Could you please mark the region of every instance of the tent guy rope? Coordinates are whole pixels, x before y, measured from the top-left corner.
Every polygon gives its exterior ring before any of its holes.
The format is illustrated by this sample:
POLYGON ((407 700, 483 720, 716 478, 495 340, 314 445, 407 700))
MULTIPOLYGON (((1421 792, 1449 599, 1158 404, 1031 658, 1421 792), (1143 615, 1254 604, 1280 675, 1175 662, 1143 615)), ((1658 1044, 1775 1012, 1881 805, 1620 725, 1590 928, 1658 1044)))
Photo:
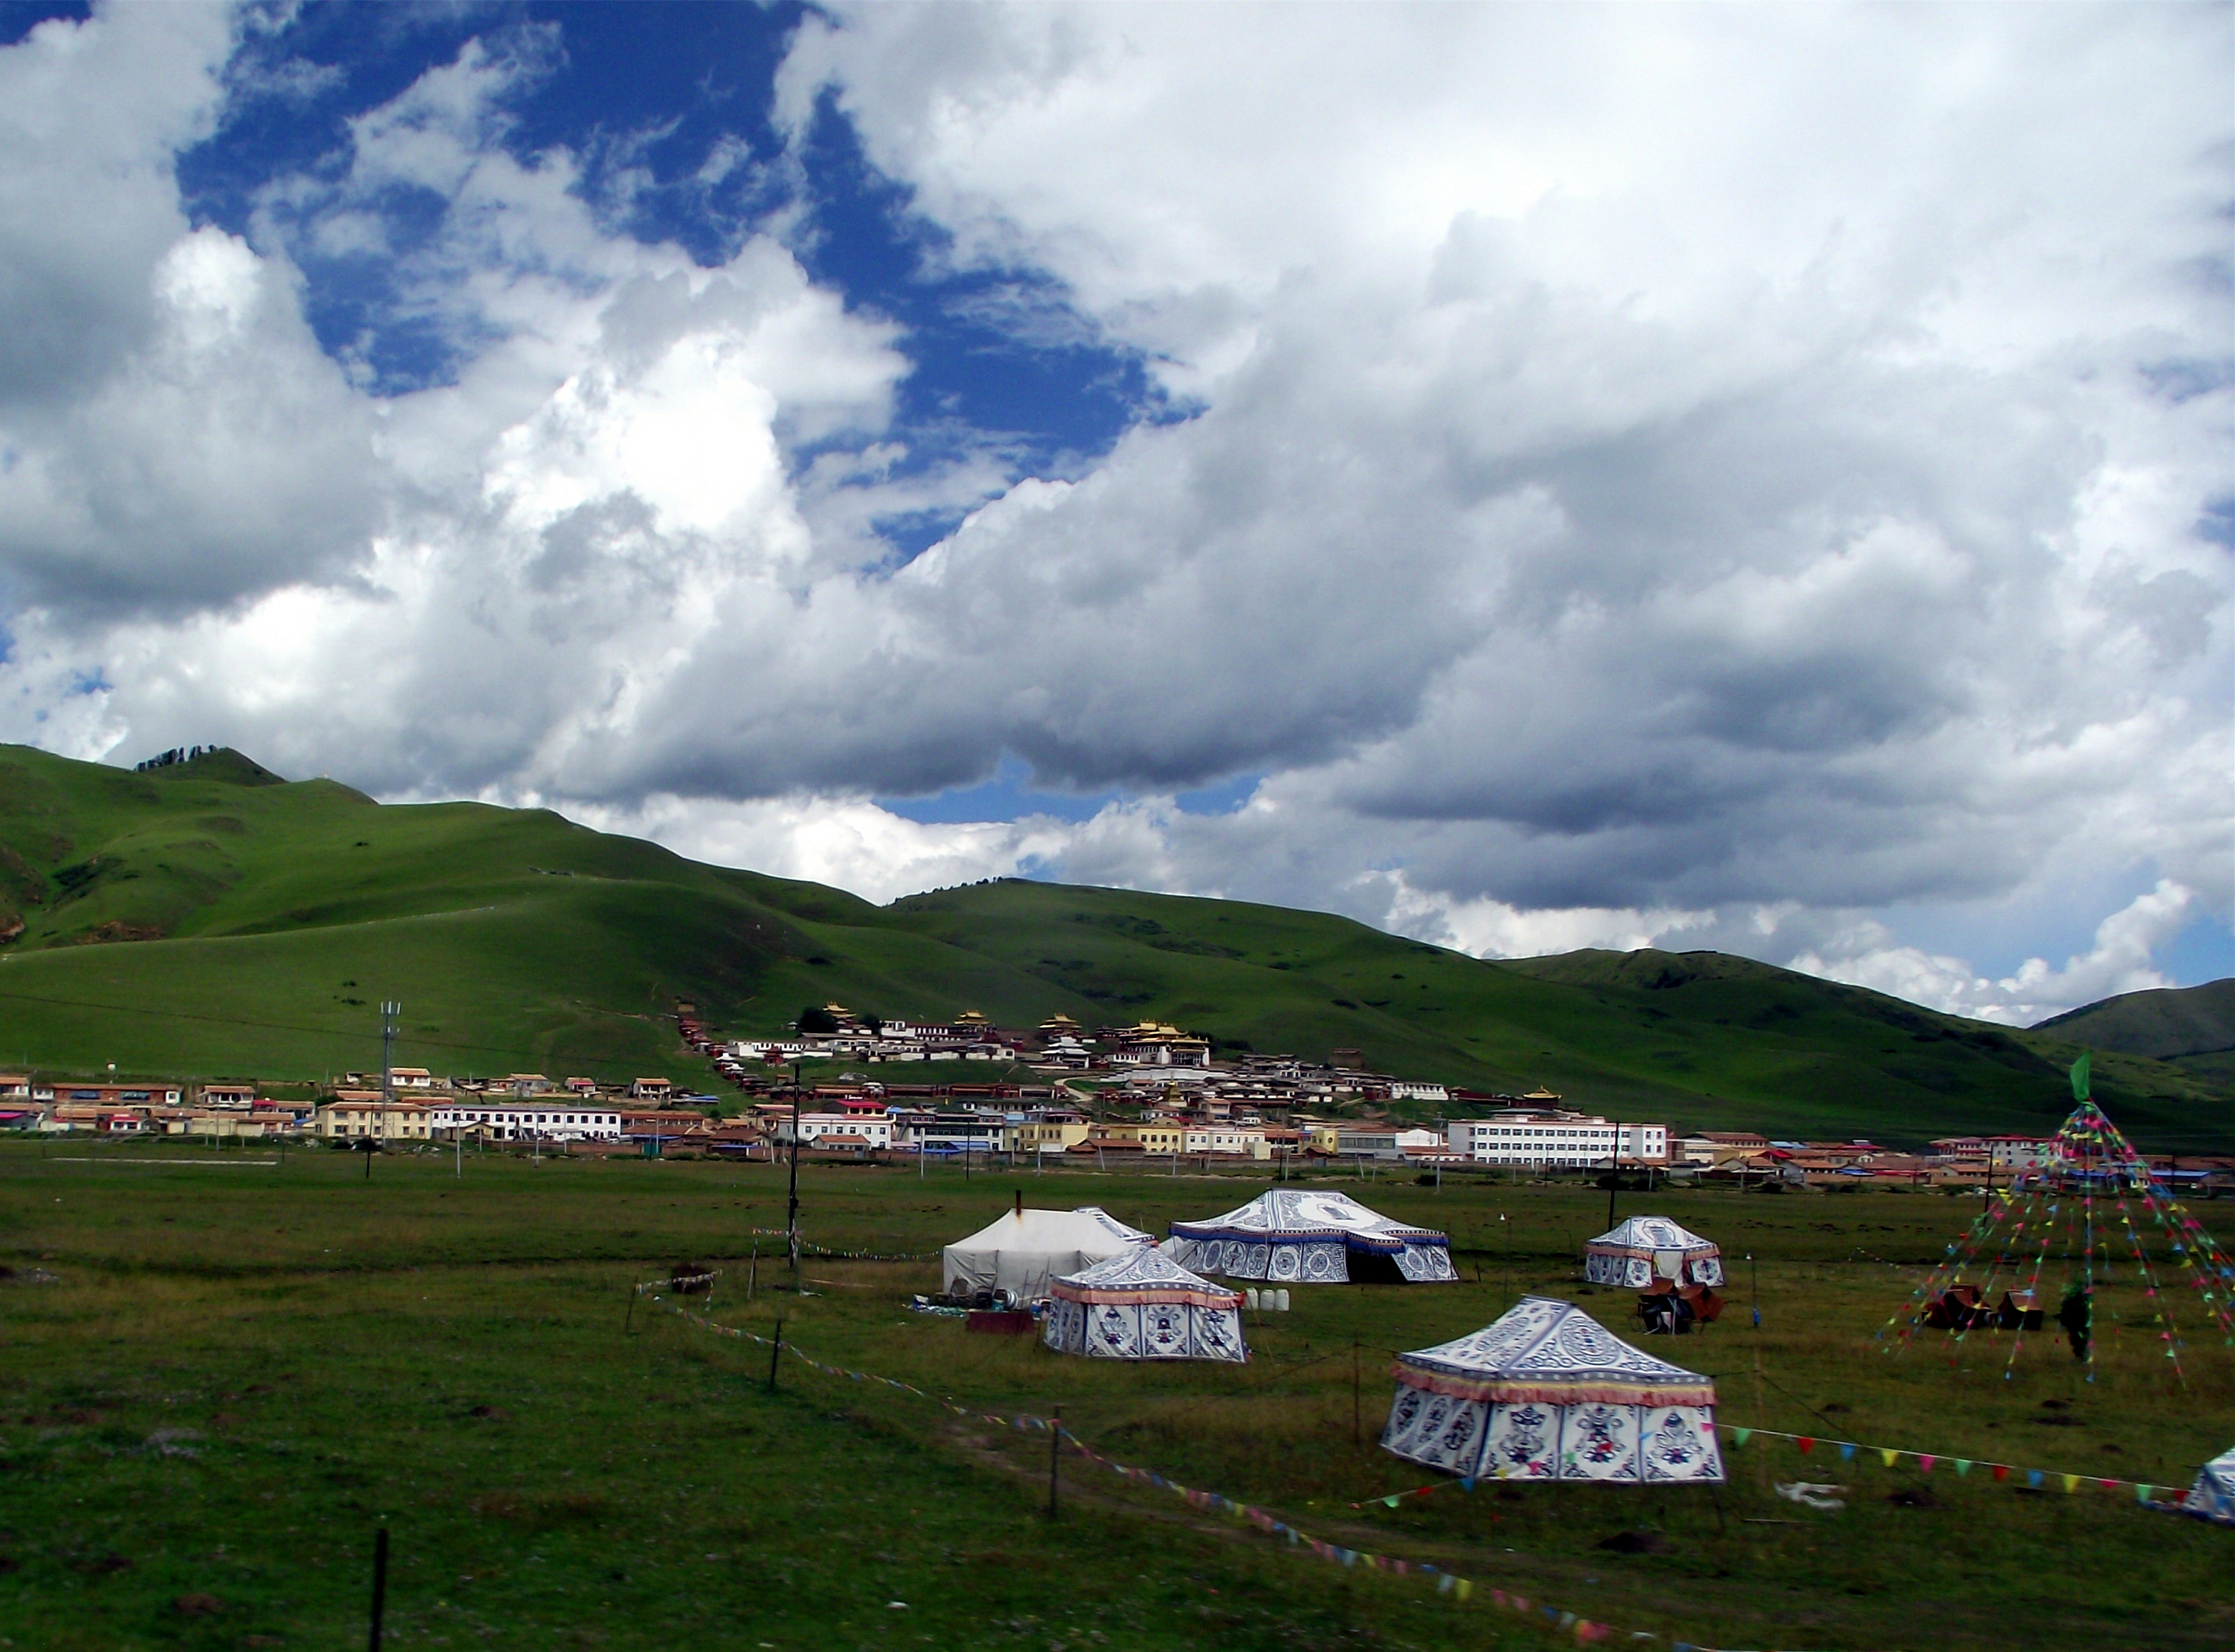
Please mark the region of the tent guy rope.
MULTIPOLYGON (((1059 1441, 1123 1479, 1171 1493, 1198 1511, 1222 1513, 1330 1563, 1398 1576, 1433 1579, 1438 1594, 1462 1603, 1480 1596, 1493 1607, 1535 1620, 1586 1645, 1618 1637, 1634 1643, 1658 1642, 1662 1637, 1646 1630, 1624 1632, 1574 1612, 1535 1601, 1517 1591, 1486 1586, 1432 1563, 1359 1550, 1308 1534, 1264 1508, 1180 1483, 1153 1471, 1119 1462, 1096 1451, 1058 1419, 1027 1413, 1004 1416, 896 1379, 816 1360, 788 1341, 780 1343, 738 1328, 725 1326, 668 1301, 658 1293, 666 1280, 638 1283, 635 1291, 666 1310, 713 1334, 772 1347, 827 1375, 843 1380, 897 1390, 932 1401, 956 1415, 1015 1432, 1053 1431, 1059 1441)), ((1740 1652, 1681 1639, 1671 1639, 1674 1652, 1740 1652)))

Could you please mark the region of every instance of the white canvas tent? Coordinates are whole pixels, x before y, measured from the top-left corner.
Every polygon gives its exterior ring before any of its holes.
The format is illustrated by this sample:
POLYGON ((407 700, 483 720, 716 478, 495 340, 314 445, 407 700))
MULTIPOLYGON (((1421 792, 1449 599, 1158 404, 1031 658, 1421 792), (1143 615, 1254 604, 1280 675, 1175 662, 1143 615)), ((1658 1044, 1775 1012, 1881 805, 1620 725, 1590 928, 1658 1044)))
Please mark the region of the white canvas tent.
POLYGON ((1380 1444, 1397 1456, 1465 1478, 1658 1484, 1721 1481, 1724 1476, 1714 1426, 1712 1380, 1656 1359, 1613 1336, 1571 1303, 1529 1295, 1491 1326, 1447 1344, 1400 1355, 1394 1370, 1398 1387, 1380 1444))
POLYGON ((1337 1191, 1276 1189, 1235 1210, 1202 1222, 1172 1223, 1163 1252, 1184 1267, 1237 1278, 1286 1282, 1342 1282, 1373 1273, 1417 1282, 1455 1281, 1446 1235, 1394 1223, 1337 1191))
POLYGON ((1154 1246, 1152 1236, 1122 1223, 1096 1206, 1063 1211, 1024 1208, 1020 1203, 989 1226, 944 1249, 941 1275, 950 1294, 962 1297, 981 1290, 1003 1290, 1017 1300, 1045 1297, 1055 1279, 1137 1248, 1154 1246))
POLYGON ((2235 1447, 2232 1447, 2204 1465, 2185 1499, 2176 1506, 2183 1512, 2221 1524, 2235 1526, 2235 1447))
POLYGON ((1645 1289, 1656 1276, 1677 1283, 1714 1287, 1725 1282, 1719 1247, 1664 1216, 1642 1216, 1626 1220, 1609 1231, 1587 1242, 1585 1277, 1594 1284, 1645 1289))
POLYGON ((1175 1263, 1152 1246, 1143 1246, 1053 1282, 1052 1303, 1043 1321, 1043 1341, 1059 1352, 1119 1359, 1189 1359, 1243 1361, 1247 1359, 1240 1311, 1242 1295, 1210 1283, 1175 1263))

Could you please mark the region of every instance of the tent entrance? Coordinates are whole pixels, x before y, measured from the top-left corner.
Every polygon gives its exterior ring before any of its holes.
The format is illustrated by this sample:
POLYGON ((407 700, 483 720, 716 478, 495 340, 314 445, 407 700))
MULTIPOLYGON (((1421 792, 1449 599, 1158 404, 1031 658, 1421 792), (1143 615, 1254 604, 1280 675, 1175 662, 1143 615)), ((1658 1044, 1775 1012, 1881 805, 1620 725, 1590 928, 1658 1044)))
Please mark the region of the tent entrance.
POLYGON ((1396 1256, 1380 1252, 1353 1249, 1348 1253, 1347 1260, 1349 1280, 1354 1283, 1407 1283, 1399 1268, 1396 1256))

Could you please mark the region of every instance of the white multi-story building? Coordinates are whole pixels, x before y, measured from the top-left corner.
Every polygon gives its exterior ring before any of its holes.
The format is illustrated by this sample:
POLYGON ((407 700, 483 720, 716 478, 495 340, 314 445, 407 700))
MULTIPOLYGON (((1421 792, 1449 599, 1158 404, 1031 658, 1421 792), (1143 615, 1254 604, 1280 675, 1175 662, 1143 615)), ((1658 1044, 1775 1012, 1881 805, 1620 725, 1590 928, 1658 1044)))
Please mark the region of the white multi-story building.
POLYGON ((622 1134, 619 1111, 555 1095, 541 1102, 495 1103, 474 1098, 437 1105, 431 1109, 430 1126, 437 1135, 461 1131, 484 1134, 495 1140, 619 1140, 622 1134))
POLYGON ((960 1150, 990 1152, 1015 1150, 1022 1116, 1014 1122, 1001 1115, 949 1113, 929 1115, 919 1113, 898 1116, 895 1145, 905 1150, 921 1150, 934 1153, 960 1150))
POLYGON ((2012 1172, 2037 1171, 2051 1166, 2058 1162, 2059 1144, 2054 1138, 2041 1138, 2015 1135, 2004 1135, 1987 1138, 1988 1159, 1994 1170, 2012 1172))
POLYGON ((1261 1161, 1271 1158, 1271 1150, 1264 1131, 1222 1124, 1214 1124, 1186 1127, 1183 1131, 1183 1151, 1187 1155, 1213 1154, 1244 1157, 1261 1161))
POLYGON ((1452 1121, 1446 1130, 1451 1150, 1482 1164, 1576 1168, 1606 1164, 1617 1157, 1624 1163, 1666 1164, 1668 1153, 1668 1131, 1665 1124, 1609 1121, 1603 1118, 1564 1113, 1498 1114, 1486 1119, 1452 1121))
MULTIPOLYGON (((824 1136, 841 1136, 857 1138, 875 1150, 887 1150, 894 1144, 894 1121, 889 1115, 837 1112, 802 1113, 797 1123, 802 1146, 813 1146, 824 1136)), ((788 1146, 792 1137, 792 1121, 788 1113, 777 1112, 773 1116, 772 1139, 788 1146)))

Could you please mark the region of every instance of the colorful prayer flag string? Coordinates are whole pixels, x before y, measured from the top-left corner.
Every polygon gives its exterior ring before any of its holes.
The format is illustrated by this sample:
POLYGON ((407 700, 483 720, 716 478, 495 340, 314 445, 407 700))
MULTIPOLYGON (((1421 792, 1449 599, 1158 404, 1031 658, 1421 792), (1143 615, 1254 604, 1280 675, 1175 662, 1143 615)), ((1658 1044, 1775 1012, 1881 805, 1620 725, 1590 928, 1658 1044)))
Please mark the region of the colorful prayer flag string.
MULTIPOLYGON (((1996 1484, 2006 1482, 2014 1472, 2026 1474, 2028 1489, 2041 1490, 2046 1478, 2054 1473, 2070 1492, 2090 1478, 2107 1491, 2135 1485, 2140 1500, 2147 1501, 2147 1494, 2156 1484, 2108 1478, 2064 1474, 2058 1471, 2025 1470, 2010 1465, 1890 1447, 1820 1439, 1756 1427, 1741 1427, 1720 1422, 1714 1425, 1730 1437, 1734 1448, 1740 1448, 1756 1436, 1791 1442, 1806 1455, 1824 1444, 1836 1446, 1843 1460, 1852 1460, 1858 1452, 1877 1452, 1884 1466, 1892 1469, 1904 1458, 1911 1459, 1922 1472, 1930 1474, 1938 1464, 1953 1464, 1958 1478, 1966 1478, 1974 1467, 1985 1469, 1996 1484)), ((1454 1487, 1471 1493, 1477 1483, 1472 1479, 1439 1481, 1351 1503, 1350 1508, 1398 1507, 1401 1498, 1425 1496, 1454 1487)))
MULTIPOLYGON (((1211 1492, 1188 1487, 1152 1471, 1118 1462, 1096 1451, 1058 1420, 1030 1415, 1006 1417, 977 1409, 901 1380, 834 1365, 810 1357, 789 1341, 781 1347, 812 1369, 844 1380, 875 1383, 926 1399, 954 1413, 1000 1426, 1054 1431, 1059 1440, 1082 1456, 1127 1480, 1170 1492, 1199 1510, 1229 1513, 1237 1520, 1347 1568, 1365 1563, 1370 1569, 1401 1577, 1418 1573, 1436 1578, 1437 1591, 1463 1603, 1474 1595, 1477 1583, 1434 1564, 1364 1553, 1305 1533, 1268 1511, 1211 1492)), ((666 1281, 654 1281, 634 1288, 655 1304, 713 1334, 772 1347, 773 1339, 719 1323, 667 1301, 657 1292, 666 1281)), ((1536 1610, 1550 1625, 1583 1643, 1596 1642, 1616 1632, 1609 1626, 1539 1603, 1536 1610)), ((1523 1615, 1531 1613, 1530 1600, 1494 1588, 1488 1592, 1495 1606, 1523 1615)), ((1737 1652, 1678 1641, 1675 1646, 1693 1652, 1737 1652)), ((1655 1637, 1633 1633, 1631 1639, 1655 1637)))

